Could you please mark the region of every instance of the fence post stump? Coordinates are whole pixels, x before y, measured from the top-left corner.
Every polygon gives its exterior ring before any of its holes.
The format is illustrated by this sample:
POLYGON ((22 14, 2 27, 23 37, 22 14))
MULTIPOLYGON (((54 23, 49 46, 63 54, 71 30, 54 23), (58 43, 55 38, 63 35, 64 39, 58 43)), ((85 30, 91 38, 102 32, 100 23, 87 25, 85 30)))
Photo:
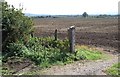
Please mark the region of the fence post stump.
POLYGON ((57 40, 57 29, 55 29, 55 33, 54 34, 55 40, 57 40))
POLYGON ((72 26, 68 29, 68 34, 70 45, 70 52, 73 53, 75 52, 75 28, 76 27, 72 26))

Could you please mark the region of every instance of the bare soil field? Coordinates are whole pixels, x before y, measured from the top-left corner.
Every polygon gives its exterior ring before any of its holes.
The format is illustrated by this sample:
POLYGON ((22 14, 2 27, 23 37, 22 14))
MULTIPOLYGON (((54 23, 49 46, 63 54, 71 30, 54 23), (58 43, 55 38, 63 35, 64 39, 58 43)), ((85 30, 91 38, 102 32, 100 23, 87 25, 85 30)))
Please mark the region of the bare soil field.
POLYGON ((58 29, 58 37, 59 39, 63 39, 67 38, 67 30, 69 27, 74 25, 76 29, 76 43, 82 45, 88 45, 93 46, 106 48, 107 51, 117 50, 118 48, 118 19, 116 18, 86 18, 70 17, 65 17, 63 18, 37 18, 33 19, 34 23, 35 30, 34 35, 38 37, 54 36, 54 30, 57 29, 58 29))

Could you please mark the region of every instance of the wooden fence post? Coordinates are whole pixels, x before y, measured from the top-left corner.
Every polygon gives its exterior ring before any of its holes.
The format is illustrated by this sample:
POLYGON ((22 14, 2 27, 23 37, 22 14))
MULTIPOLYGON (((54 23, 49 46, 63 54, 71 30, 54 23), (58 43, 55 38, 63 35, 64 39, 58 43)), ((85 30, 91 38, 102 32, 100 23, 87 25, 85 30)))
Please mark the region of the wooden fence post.
POLYGON ((55 40, 57 40, 57 29, 55 29, 55 33, 54 34, 55 40))
POLYGON ((74 53, 75 51, 75 28, 76 27, 72 26, 68 29, 68 36, 70 44, 70 52, 74 53))

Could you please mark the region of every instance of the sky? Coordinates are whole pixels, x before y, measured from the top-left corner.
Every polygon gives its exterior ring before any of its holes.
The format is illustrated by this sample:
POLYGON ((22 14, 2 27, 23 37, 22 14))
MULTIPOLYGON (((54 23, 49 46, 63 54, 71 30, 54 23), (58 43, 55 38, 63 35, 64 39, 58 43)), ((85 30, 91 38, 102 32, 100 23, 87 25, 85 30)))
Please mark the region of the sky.
POLYGON ((118 4, 119 0, 4 0, 8 2, 8 4, 12 5, 16 8, 22 8, 22 7, 24 8, 23 12, 26 13, 39 14, 43 14, 58 15, 73 15, 75 14, 80 15, 84 12, 87 12, 89 14, 118 14, 118 4))

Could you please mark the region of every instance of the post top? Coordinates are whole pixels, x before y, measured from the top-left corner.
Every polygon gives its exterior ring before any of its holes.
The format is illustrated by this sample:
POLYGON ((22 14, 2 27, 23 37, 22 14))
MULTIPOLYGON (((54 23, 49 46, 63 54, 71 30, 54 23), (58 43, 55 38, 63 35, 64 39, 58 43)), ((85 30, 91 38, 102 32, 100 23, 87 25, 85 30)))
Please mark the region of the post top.
POLYGON ((75 26, 71 26, 70 28, 75 29, 75 26))

